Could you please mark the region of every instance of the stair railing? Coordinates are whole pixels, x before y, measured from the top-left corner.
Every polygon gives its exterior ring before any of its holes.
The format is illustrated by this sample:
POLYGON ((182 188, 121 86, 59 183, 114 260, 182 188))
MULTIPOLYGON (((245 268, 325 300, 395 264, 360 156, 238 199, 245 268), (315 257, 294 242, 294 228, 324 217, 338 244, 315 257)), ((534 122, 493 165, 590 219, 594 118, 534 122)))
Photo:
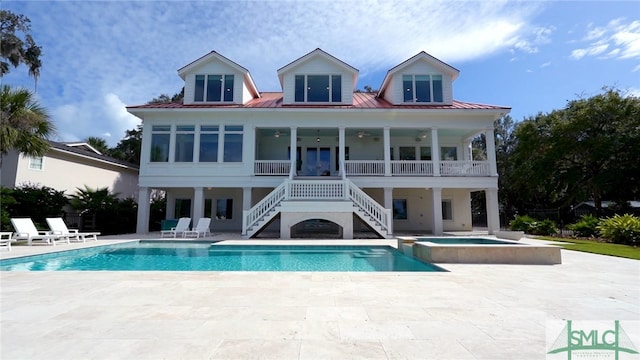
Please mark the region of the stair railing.
POLYGON ((349 180, 345 180, 348 182, 349 198, 355 205, 373 219, 389 234, 393 233, 392 229, 393 219, 391 210, 385 208, 349 180))
POLYGON ((276 188, 264 198, 250 209, 243 212, 242 235, 247 235, 247 231, 264 217, 268 213, 285 199, 286 190, 287 190, 288 181, 285 181, 276 188))

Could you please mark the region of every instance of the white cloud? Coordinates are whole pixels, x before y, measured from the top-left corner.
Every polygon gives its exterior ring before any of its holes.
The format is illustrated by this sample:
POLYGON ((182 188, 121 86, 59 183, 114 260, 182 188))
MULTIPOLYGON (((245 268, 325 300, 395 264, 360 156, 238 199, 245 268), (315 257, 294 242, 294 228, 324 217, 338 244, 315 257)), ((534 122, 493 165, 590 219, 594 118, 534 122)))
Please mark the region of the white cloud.
POLYGON ((551 64, 550 60, 549 62, 546 62, 540 65, 540 68, 544 68, 550 66, 551 64))
POLYGON ((598 27, 594 27, 591 23, 586 35, 583 40, 589 42, 586 46, 572 50, 570 56, 574 59, 579 60, 587 56, 599 56, 604 59, 640 59, 640 20, 636 20, 626 24, 622 18, 617 18, 609 22, 606 26, 598 27), (606 54, 603 53, 608 50, 606 54))
MULTIPOLYGON (((51 109, 60 135, 65 140, 76 140, 90 136, 111 134, 107 141, 112 146, 123 137, 126 130, 134 128, 140 121, 127 113, 124 106, 144 103, 163 93, 174 95, 184 84, 176 73, 177 69, 211 51, 215 50, 249 69, 261 91, 280 90, 276 70, 317 47, 321 48, 359 69, 361 79, 381 73, 423 50, 453 65, 509 50, 528 53, 537 52, 540 45, 548 43, 555 28, 531 25, 531 17, 545 4, 536 2, 516 3, 501 1, 442 2, 401 0, 373 2, 355 0, 334 2, 316 1, 285 1, 247 2, 241 1, 173 2, 131 1, 125 2, 48 2, 46 7, 38 2, 11 2, 6 4, 19 13, 27 14, 32 21, 32 34, 43 50, 43 64, 38 89, 43 104, 51 109)), ((32 80, 15 71, 5 79, 32 85, 32 80)), ((623 35, 619 41, 627 41, 623 35)))

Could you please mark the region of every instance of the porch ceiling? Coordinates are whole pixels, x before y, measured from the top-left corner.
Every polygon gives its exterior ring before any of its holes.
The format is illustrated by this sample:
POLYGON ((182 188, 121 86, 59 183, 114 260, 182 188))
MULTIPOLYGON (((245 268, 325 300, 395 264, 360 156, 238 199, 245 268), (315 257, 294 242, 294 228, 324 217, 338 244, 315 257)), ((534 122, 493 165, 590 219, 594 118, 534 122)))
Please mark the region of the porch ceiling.
MULTIPOLYGON (((339 133, 338 128, 325 128, 321 129, 313 128, 298 128, 297 133, 299 137, 308 137, 317 136, 324 137, 333 136, 337 137, 339 133)), ((477 129, 439 129, 438 133, 440 137, 449 137, 466 139, 475 136, 483 130, 477 129)), ((424 129, 408 128, 406 129, 391 129, 390 133, 393 138, 395 136, 400 137, 430 137, 430 129, 424 129)), ((364 127, 360 128, 348 128, 344 131, 347 137, 356 137, 360 134, 364 136, 369 136, 382 137, 384 131, 380 128, 369 128, 364 127)), ((257 135, 261 137, 277 135, 281 137, 288 137, 292 131, 288 128, 281 128, 267 128, 257 129, 257 135)))

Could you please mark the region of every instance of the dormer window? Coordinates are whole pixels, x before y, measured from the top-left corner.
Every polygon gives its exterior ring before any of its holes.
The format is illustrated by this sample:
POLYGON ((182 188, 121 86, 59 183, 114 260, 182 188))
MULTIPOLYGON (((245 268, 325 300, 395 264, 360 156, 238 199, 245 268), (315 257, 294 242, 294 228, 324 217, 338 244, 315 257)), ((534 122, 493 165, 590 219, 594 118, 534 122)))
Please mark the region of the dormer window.
POLYGON ((328 103, 335 102, 342 102, 342 96, 341 92, 342 88, 341 75, 295 75, 295 102, 324 102, 328 103))
POLYGON ((195 83, 194 102, 232 102, 234 98, 233 94, 234 84, 234 75, 230 74, 225 75, 195 75, 195 83))
POLYGON ((403 75, 404 102, 420 103, 423 102, 429 103, 430 102, 443 102, 443 86, 442 75, 403 75))

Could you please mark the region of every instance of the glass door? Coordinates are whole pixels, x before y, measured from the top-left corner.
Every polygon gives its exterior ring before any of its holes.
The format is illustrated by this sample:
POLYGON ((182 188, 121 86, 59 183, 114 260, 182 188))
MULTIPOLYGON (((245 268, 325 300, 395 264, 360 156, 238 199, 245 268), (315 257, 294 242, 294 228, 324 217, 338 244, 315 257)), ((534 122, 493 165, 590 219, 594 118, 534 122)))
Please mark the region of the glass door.
POLYGON ((310 176, 330 176, 330 163, 331 159, 329 147, 311 148, 311 147, 306 149, 306 158, 305 175, 310 176))

